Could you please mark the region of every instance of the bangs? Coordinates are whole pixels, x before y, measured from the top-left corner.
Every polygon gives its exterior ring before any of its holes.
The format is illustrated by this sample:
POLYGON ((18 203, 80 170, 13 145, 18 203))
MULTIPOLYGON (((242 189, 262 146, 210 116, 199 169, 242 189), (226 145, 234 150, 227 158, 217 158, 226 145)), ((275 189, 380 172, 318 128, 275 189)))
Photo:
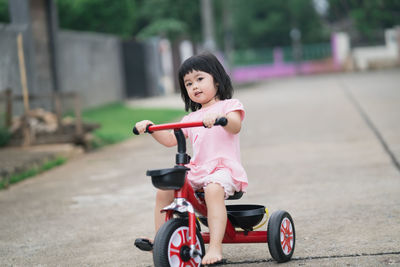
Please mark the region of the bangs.
POLYGON ((181 96, 185 104, 185 110, 188 111, 190 110, 195 111, 201 108, 201 104, 191 101, 186 89, 184 82, 184 76, 194 71, 199 71, 204 72, 210 74, 213 78, 214 83, 217 88, 217 95, 220 100, 231 99, 233 92, 233 90, 230 78, 227 74, 225 70, 222 65, 214 55, 209 53, 206 53, 195 56, 193 56, 184 61, 180 67, 178 73, 178 79, 181 92, 181 96))
POLYGON ((193 71, 199 71, 206 72, 210 74, 212 73, 210 66, 210 65, 204 58, 200 57, 192 57, 188 59, 181 65, 181 66, 179 70, 179 80, 183 79, 185 75, 193 71))

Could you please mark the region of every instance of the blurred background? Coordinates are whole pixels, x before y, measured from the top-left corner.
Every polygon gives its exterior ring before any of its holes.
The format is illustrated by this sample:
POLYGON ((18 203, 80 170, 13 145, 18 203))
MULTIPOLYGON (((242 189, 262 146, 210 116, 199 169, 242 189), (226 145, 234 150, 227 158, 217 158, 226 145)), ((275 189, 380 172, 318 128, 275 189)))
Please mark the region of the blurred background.
MULTIPOLYGON (((0 266, 152 266, 152 256, 132 248, 134 238, 153 235, 153 224, 146 223, 153 213, 153 191, 144 170, 172 166, 175 148, 163 148, 150 137, 132 137, 132 125, 146 118, 157 124, 180 120, 185 114, 176 79, 178 66, 187 58, 204 50, 215 53, 230 74, 236 93, 246 108, 246 124, 242 131, 241 146, 243 165, 252 181, 242 202, 267 204, 269 210, 286 209, 295 217, 297 239, 294 266, 373 266, 400 265, 400 89, 400 0, 0 0, 0 266), (38 177, 17 186, 13 185, 33 176, 38 177), (36 175, 59 165, 64 165, 41 175, 36 175)), ((244 266, 276 266, 266 253, 266 246, 248 245, 225 249, 229 263, 244 266)))
POLYGON ((278 77, 345 71, 365 71, 371 69, 394 67, 399 66, 400 18, 400 1, 392 0, 296 0, 278 1, 256 0, 247 1, 237 0, 23 0, 0 0, 0 121, 3 143, 10 143, 10 134, 15 136, 14 144, 25 144, 40 143, 28 130, 34 126, 48 120, 42 127, 37 127, 36 132, 56 132, 62 125, 73 124, 74 138, 100 126, 82 124, 81 117, 96 120, 97 108, 108 105, 103 115, 122 108, 125 99, 177 94, 179 89, 175 74, 180 64, 190 56, 206 50, 215 53, 223 63, 236 86, 278 77), (73 119, 68 122, 64 117, 68 111, 73 119), (84 112, 92 109, 90 114, 84 112))

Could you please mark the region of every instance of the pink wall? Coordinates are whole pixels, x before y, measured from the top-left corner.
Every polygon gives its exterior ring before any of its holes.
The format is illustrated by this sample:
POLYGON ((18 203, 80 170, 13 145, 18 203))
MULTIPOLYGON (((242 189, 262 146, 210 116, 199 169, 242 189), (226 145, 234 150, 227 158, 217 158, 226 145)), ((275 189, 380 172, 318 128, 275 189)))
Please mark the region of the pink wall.
POLYGON ((341 69, 336 60, 336 42, 333 34, 331 41, 332 47, 332 58, 322 59, 324 60, 309 61, 305 61, 297 66, 294 62, 285 63, 283 60, 283 54, 280 48, 275 49, 274 54, 274 63, 272 64, 259 65, 238 67, 234 67, 231 72, 232 80, 237 83, 241 83, 254 81, 277 77, 293 76, 299 74, 305 75, 319 73, 340 71, 341 69))

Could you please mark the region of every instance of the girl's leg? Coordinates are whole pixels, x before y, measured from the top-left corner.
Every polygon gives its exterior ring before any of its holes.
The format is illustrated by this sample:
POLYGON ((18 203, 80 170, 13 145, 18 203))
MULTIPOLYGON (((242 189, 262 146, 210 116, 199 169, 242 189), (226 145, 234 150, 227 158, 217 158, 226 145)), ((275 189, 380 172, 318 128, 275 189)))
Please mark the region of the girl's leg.
POLYGON ((202 264, 211 264, 222 260, 222 242, 225 232, 226 225, 227 221, 227 213, 224 198, 225 194, 224 189, 220 184, 215 183, 211 183, 206 186, 205 191, 205 199, 207 206, 207 210, 208 226, 210 233, 210 241, 208 249, 202 261, 202 264))
MULTIPOLYGON (((174 191, 170 190, 166 191, 161 190, 157 190, 156 197, 156 201, 154 213, 155 231, 156 234, 158 230, 165 221, 165 214, 160 212, 160 210, 168 205, 173 201, 174 197, 174 191)), ((152 251, 152 247, 154 242, 154 240, 150 238, 143 237, 135 240, 135 245, 140 249, 146 251, 152 251)))
POLYGON ((161 213, 160 210, 165 207, 172 203, 174 199, 174 191, 172 190, 157 190, 156 197, 156 201, 154 213, 155 231, 156 234, 158 230, 165 221, 165 213, 161 213))

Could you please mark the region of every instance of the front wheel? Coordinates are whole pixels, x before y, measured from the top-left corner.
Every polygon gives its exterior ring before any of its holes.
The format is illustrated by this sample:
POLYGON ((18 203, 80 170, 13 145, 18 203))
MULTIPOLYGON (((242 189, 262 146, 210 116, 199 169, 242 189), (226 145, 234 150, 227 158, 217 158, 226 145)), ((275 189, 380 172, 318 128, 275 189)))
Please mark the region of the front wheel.
MULTIPOLYGON (((160 267, 169 266, 173 267, 178 266, 185 266, 196 267, 201 266, 201 257, 199 256, 192 258, 190 255, 190 238, 189 233, 188 220, 179 218, 174 218, 164 223, 157 232, 154 242, 153 253, 153 259, 155 267, 160 267)), ((205 249, 203 240, 199 231, 196 229, 196 248, 203 256, 205 253, 205 249)))
POLYGON ((289 213, 285 211, 280 210, 273 213, 272 214, 268 222, 267 234, 268 244, 269 250, 271 255, 276 261, 280 263, 289 261, 294 253, 295 243, 295 230, 293 221, 289 213))

